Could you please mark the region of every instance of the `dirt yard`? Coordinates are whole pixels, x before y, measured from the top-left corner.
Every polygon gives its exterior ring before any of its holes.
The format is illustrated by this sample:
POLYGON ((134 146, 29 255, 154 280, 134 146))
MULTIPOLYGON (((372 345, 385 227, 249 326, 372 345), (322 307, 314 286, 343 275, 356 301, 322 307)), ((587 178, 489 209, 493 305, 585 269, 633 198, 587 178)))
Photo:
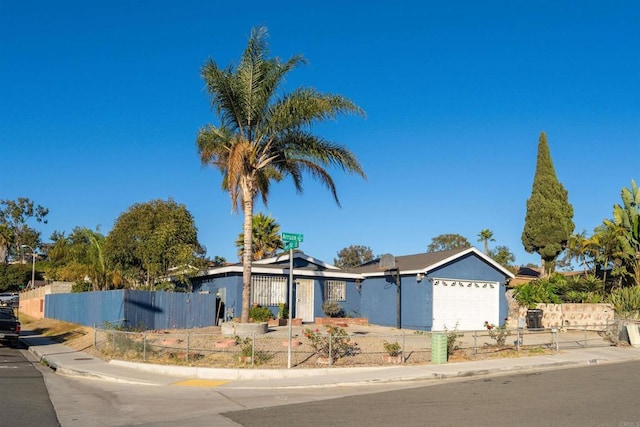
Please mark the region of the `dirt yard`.
MULTIPOLYGON (((426 364, 430 362, 429 336, 419 331, 398 330, 394 328, 386 328, 372 325, 368 326, 355 325, 346 329, 353 343, 357 344, 362 354, 354 358, 345 358, 336 362, 336 366, 367 366, 388 364, 383 343, 396 341, 402 343, 405 349, 405 364, 426 364)), ((73 349, 108 361, 111 357, 132 360, 141 360, 139 355, 114 355, 103 348, 99 349, 94 347, 94 329, 80 325, 49 319, 34 319, 22 314, 21 320, 25 334, 31 333, 44 335, 73 349)), ((221 354, 226 352, 224 364, 220 354, 205 356, 194 350, 185 361, 184 352, 179 345, 172 349, 169 343, 168 347, 154 353, 149 351, 152 357, 146 356, 146 362, 200 366, 233 367, 246 366, 238 360, 239 346, 228 349, 222 349, 221 354)), ((549 354, 555 351, 547 345, 533 345, 522 347, 517 352, 514 346, 504 346, 500 347, 486 343, 474 349, 459 341, 457 349, 449 355, 449 363, 492 358, 518 357, 549 354)), ((266 336, 271 339, 261 339, 255 348, 276 356, 272 361, 264 363, 262 367, 269 368, 280 367, 287 352, 285 340, 287 336, 287 327, 273 328, 266 336)), ((192 330, 147 331, 147 337, 155 337, 155 343, 168 343, 174 340, 182 342, 184 337, 190 334, 193 346, 199 336, 210 341, 222 339, 219 326, 192 330)), ((308 328, 324 330, 322 325, 305 325, 305 327, 295 329, 294 337, 301 349, 308 349, 308 342, 304 335, 304 329, 308 328)), ((308 351, 298 366, 305 367, 319 366, 315 357, 308 351)), ((154 339, 146 338, 150 349, 154 346, 154 339)))

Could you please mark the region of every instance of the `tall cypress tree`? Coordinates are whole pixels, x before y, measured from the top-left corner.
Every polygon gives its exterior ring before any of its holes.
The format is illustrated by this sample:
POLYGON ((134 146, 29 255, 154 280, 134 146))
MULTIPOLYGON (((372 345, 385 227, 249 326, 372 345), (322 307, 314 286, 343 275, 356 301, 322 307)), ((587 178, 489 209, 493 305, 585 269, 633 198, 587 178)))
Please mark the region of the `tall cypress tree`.
POLYGON ((536 170, 531 195, 527 202, 527 208, 524 228, 521 239, 525 250, 530 253, 538 253, 541 257, 544 276, 548 276, 555 268, 555 263, 558 256, 565 248, 575 226, 573 222, 573 208, 568 199, 568 194, 557 178, 551 157, 545 133, 541 132, 539 139, 536 170))

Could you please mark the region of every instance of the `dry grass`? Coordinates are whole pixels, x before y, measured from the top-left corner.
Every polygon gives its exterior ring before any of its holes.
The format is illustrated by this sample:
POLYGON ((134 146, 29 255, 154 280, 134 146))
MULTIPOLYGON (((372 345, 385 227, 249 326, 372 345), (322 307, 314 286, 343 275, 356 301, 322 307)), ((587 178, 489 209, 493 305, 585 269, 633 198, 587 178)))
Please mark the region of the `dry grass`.
POLYGON ((52 319, 37 319, 21 313, 20 318, 23 331, 28 330, 35 334, 48 337, 57 342, 62 343, 78 351, 87 351, 92 347, 93 341, 93 329, 91 328, 76 324, 52 319))

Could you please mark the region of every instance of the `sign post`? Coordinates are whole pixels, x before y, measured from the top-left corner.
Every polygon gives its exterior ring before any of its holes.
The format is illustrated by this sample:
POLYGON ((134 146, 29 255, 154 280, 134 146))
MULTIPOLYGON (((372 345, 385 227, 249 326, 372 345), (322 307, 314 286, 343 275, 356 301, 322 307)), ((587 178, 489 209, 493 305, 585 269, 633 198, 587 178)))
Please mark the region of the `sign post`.
POLYGON ((298 248, 299 247, 299 243, 303 241, 303 235, 301 234, 288 233, 282 232, 282 239, 284 242, 284 249, 289 251, 289 265, 290 263, 289 280, 288 309, 289 309, 288 330, 288 364, 287 362, 288 369, 291 369, 292 336, 293 290, 293 249, 298 248))

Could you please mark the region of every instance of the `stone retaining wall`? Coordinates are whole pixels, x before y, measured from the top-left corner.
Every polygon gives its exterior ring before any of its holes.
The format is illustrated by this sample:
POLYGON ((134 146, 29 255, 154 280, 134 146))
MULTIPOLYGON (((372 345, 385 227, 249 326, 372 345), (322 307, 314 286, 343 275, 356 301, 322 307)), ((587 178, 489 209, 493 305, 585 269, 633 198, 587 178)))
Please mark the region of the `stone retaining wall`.
MULTIPOLYGON (((589 326, 598 328, 610 325, 615 322, 614 315, 613 305, 607 304, 565 303, 563 304, 537 304, 537 309, 543 310, 542 325, 545 328, 555 327, 562 328, 580 327, 589 326)), ((518 307, 518 317, 526 319, 527 313, 527 308, 518 307)))

